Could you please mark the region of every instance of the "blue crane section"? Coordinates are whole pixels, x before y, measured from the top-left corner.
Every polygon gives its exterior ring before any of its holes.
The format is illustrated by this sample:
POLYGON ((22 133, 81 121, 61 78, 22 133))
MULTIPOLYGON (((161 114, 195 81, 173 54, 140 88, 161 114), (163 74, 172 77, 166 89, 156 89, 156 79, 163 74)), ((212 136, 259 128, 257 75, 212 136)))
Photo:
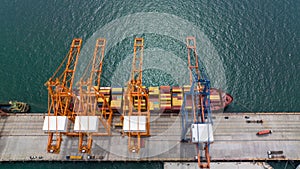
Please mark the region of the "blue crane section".
POLYGON ((186 37, 186 43, 188 51, 188 65, 190 72, 190 90, 184 93, 184 98, 183 103, 181 109, 181 120, 182 124, 181 141, 184 142, 191 142, 196 145, 197 155, 198 164, 200 168, 210 168, 210 158, 209 151, 210 145, 213 141, 213 134, 212 127, 213 123, 211 115, 210 104, 210 80, 208 79, 203 67, 199 71, 199 63, 198 56, 196 50, 196 41, 195 37, 186 37), (200 160, 205 156, 205 163, 200 160), (187 132, 190 131, 190 134, 187 132))

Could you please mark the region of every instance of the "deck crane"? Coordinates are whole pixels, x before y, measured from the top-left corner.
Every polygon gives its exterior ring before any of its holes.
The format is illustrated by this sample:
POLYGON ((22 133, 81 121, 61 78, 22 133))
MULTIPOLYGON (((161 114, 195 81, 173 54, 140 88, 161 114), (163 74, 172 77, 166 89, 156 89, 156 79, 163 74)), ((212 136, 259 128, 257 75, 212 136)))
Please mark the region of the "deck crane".
POLYGON ((124 99, 122 119, 123 123, 123 133, 128 135, 128 147, 129 151, 139 153, 141 142, 141 136, 150 136, 150 111, 148 93, 142 85, 142 66, 143 60, 144 38, 135 38, 134 43, 134 52, 131 72, 130 79, 127 84, 127 88, 124 93, 124 99), (131 138, 136 136, 136 139, 131 138))
POLYGON ((73 94, 72 90, 74 78, 74 73, 76 70, 77 63, 80 52, 82 41, 81 39, 73 39, 69 52, 66 56, 64 60, 58 68, 54 74, 45 84, 48 89, 48 116, 45 118, 43 130, 48 132, 48 140, 47 151, 53 153, 59 153, 62 139, 62 135, 65 131, 65 129, 61 130, 62 124, 61 126, 61 122, 63 121, 66 123, 68 119, 74 122, 75 117, 74 112, 72 108, 72 102, 73 94), (62 69, 65 63, 65 70, 62 69), (58 75, 62 70, 62 74, 58 75), (64 120, 60 121, 61 119, 66 119, 64 120))
POLYGON ((106 41, 104 38, 99 38, 96 43, 93 57, 89 65, 87 66, 85 71, 79 82, 79 102, 76 108, 76 112, 78 116, 76 118, 74 129, 79 132, 79 144, 78 146, 79 152, 86 153, 90 153, 92 145, 92 136, 107 136, 111 135, 111 124, 113 112, 108 102, 105 97, 100 91, 100 84, 101 80, 102 68, 104 57, 106 41), (102 125, 103 125, 104 131, 98 133, 98 123, 99 119, 102 125))
POLYGON ((210 158, 209 151, 210 145, 213 141, 212 120, 211 116, 210 103, 210 81, 208 80, 204 70, 199 70, 199 63, 198 56, 196 50, 196 42, 195 37, 187 37, 186 40, 188 52, 188 67, 190 71, 190 82, 191 86, 190 91, 184 94, 184 99, 181 111, 182 115, 182 127, 181 140, 184 142, 191 142, 196 145, 198 165, 201 168, 210 168, 210 158), (192 109, 187 109, 186 105, 188 96, 192 102, 192 109), (191 139, 187 138, 187 133, 189 129, 191 133, 191 139), (204 153, 205 158, 205 162, 201 162, 201 157, 204 153))

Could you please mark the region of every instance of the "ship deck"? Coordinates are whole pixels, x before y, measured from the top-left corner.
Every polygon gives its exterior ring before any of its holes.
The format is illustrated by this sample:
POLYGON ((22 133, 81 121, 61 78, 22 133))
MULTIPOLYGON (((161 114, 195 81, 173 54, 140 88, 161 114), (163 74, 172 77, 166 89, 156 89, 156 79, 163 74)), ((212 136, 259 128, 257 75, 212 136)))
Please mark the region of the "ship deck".
MULTIPOLYGON (((214 142, 210 147, 211 161, 247 161, 270 160, 300 160, 300 155, 298 151, 300 148, 300 113, 297 112, 293 113, 275 112, 277 113, 223 113, 213 114, 214 126, 213 124, 214 136, 214 142), (270 135, 260 136, 255 135, 257 132, 266 129, 270 129, 274 132, 270 135), (267 151, 283 151, 283 155, 268 158, 267 151), (263 120, 263 123, 247 123, 246 120, 263 120)), ((119 129, 114 129, 112 136, 93 136, 92 154, 97 158, 91 160, 98 161, 171 161, 175 162, 180 161, 193 161, 196 154, 195 145, 190 143, 180 143, 181 125, 181 120, 180 116, 172 115, 166 116, 151 116, 150 130, 151 136, 142 139, 142 147, 139 154, 135 153, 129 152, 127 148, 127 136, 122 136, 119 129)), ((32 160, 43 160, 50 161, 54 160, 61 161, 67 160, 66 155, 83 155, 83 160, 89 160, 86 154, 78 153, 78 137, 71 137, 63 136, 60 154, 55 154, 47 153, 46 148, 48 135, 42 131, 43 121, 45 114, 36 113, 30 114, 18 114, 7 116, 1 116, 0 123, 0 161, 24 161, 31 160, 30 156, 43 157, 32 160)))

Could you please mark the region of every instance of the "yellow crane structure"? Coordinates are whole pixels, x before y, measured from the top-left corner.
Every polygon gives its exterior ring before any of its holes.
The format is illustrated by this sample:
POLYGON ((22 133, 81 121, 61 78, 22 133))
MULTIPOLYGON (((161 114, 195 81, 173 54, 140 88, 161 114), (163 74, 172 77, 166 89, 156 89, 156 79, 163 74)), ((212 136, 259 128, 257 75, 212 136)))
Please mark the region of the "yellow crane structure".
POLYGON ((74 122, 75 116, 73 109, 73 105, 72 99, 74 95, 73 94, 72 90, 74 79, 74 72, 75 74, 78 59, 82 42, 82 39, 73 39, 69 52, 66 56, 64 60, 55 72, 53 76, 45 83, 48 89, 48 114, 46 122, 47 122, 46 127, 48 130, 48 138, 47 151, 53 153, 59 153, 61 145, 63 130, 61 133, 59 130, 59 120, 58 122, 59 117, 65 117, 74 122), (61 71, 65 63, 65 68, 60 75, 57 74, 61 71), (50 119, 55 119, 55 123, 51 123, 50 119), (51 128, 55 128, 54 130, 50 130, 51 128), (50 118, 54 116, 56 118, 50 118))
POLYGON ((123 126, 123 133, 127 134, 128 138, 128 147, 129 151, 138 153, 140 149, 141 145, 141 136, 150 136, 150 111, 148 93, 142 85, 142 66, 143 62, 144 38, 135 38, 134 43, 134 52, 133 57, 132 68, 131 72, 130 79, 127 84, 127 88, 124 93, 123 116, 122 114, 123 126), (131 138, 136 136, 136 139, 131 138))
MULTIPOLYGON (((100 84, 101 80, 102 67, 105 54, 105 50, 106 40, 103 38, 99 38, 96 43, 93 57, 89 65, 87 66, 85 71, 79 82, 79 103, 75 106, 79 128, 79 143, 78 148, 79 152, 86 153, 90 153, 92 145, 92 136, 107 136, 111 135, 111 124, 112 120, 113 112, 108 102, 105 97, 101 92, 100 84), (97 123, 91 123, 94 117, 95 121, 99 121, 103 125, 104 131, 98 132, 99 127, 97 123), (84 122, 88 124, 80 124, 84 122)), ((76 120, 75 125, 78 124, 76 120)))

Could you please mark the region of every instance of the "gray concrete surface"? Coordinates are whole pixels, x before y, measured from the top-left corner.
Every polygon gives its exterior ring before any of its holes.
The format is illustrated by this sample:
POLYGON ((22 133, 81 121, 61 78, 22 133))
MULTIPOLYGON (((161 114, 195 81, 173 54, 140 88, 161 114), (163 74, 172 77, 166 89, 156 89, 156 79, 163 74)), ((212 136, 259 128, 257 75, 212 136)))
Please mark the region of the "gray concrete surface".
MULTIPOLYGON (((300 148, 300 113, 227 113, 225 114, 214 114, 214 133, 215 141, 210 148, 210 153, 213 161, 220 161, 263 160, 268 159, 267 151, 272 150, 282 150, 285 158, 274 158, 282 160, 300 160, 300 153, 297 152, 300 148), (272 129, 273 133, 269 135, 260 137, 256 136, 256 132, 265 129, 272 129), (264 120, 263 124, 253 123, 246 123, 246 120, 264 120), (246 115, 250 119, 245 119, 246 115), (227 115, 228 119, 223 118, 227 115)), ((96 155, 98 161, 141 161, 145 160, 168 161, 193 161, 196 154, 195 145, 190 143, 180 143, 181 126, 179 116, 165 116, 161 117, 155 116, 151 116, 151 137, 142 138, 143 145, 139 154, 128 152, 127 145, 127 136, 122 137, 118 129, 113 129, 113 136, 94 136, 93 139, 92 155, 96 155)), ((87 160, 87 155, 78 152, 78 138, 63 136, 63 140, 60 154, 51 154, 46 152, 46 148, 48 135, 42 131, 43 121, 43 114, 22 115, 0 116, 0 161, 21 161, 30 160, 30 156, 44 157, 41 159, 32 159, 35 160, 66 160, 65 155, 84 155, 83 160, 87 160)))
MULTIPOLYGON (((213 169, 273 169, 270 165, 266 163, 240 162, 214 162, 216 163, 211 163, 211 164, 210 168, 213 169)), ((164 164, 164 169, 198 169, 198 165, 197 163, 189 162, 167 162, 165 163, 164 164)))

